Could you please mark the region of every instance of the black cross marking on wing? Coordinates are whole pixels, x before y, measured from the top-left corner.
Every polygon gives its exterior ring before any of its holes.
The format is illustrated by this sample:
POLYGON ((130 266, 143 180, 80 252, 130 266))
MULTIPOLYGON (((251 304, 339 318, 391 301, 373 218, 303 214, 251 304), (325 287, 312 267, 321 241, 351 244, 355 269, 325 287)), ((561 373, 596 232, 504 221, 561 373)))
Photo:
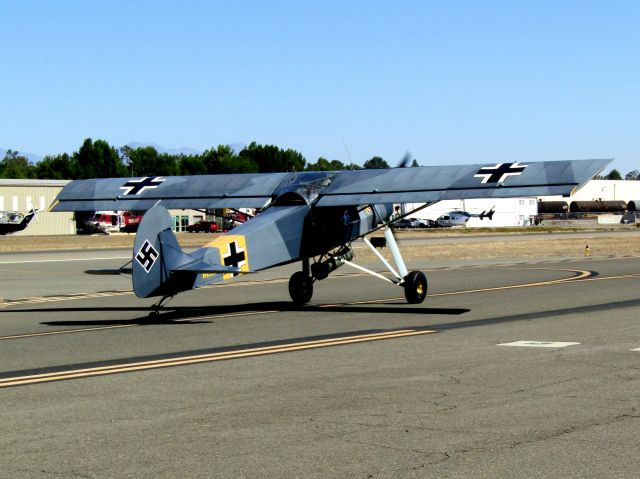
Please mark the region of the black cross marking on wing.
POLYGON ((517 162, 513 163, 499 163, 494 166, 483 167, 473 176, 483 178, 481 182, 484 183, 503 183, 508 176, 517 176, 521 174, 528 165, 522 165, 517 162))
MULTIPOLYGON (((228 244, 227 251, 223 256, 223 262, 225 266, 230 266, 234 267, 239 268, 246 263, 246 255, 244 249, 240 248, 237 243, 238 242, 234 241, 228 244)), ((234 277, 235 275, 238 273, 234 273, 234 277)))
POLYGON ((138 180, 131 180, 129 181, 119 188, 125 190, 122 196, 137 195, 142 194, 145 190, 150 189, 156 188, 166 180, 161 177, 145 177, 138 180))
POLYGON ((157 251, 151 244, 148 240, 146 240, 136 255, 135 258, 138 262, 144 269, 148 273, 149 273, 159 255, 157 251))

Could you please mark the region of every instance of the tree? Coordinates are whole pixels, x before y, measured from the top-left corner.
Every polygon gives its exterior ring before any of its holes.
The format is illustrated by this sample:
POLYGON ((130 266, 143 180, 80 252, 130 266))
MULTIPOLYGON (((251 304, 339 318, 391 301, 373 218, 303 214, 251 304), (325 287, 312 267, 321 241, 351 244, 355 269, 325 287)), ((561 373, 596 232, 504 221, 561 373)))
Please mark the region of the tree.
POLYGON ((76 168, 75 178, 103 178, 125 176, 127 175, 127 170, 116 150, 103 140, 96 140, 94 143, 91 138, 87 138, 79 150, 73 156, 76 168))
POLYGON ((279 171, 303 171, 306 164, 306 160, 303 155, 295 150, 289 148, 289 149, 282 151, 281 156, 282 160, 282 169, 279 171))
POLYGON ((415 158, 414 160, 413 158, 412 164, 409 166, 414 167, 418 167, 420 166, 415 158))
POLYGON ((74 171, 78 168, 76 168, 72 159, 67 153, 52 156, 48 155, 35 165, 35 174, 38 179, 74 179, 74 171))
POLYGON ((358 170, 363 169, 363 167, 354 163, 350 163, 350 164, 345 165, 345 169, 348 170, 358 170))
POLYGON ((625 180, 640 180, 640 171, 636 170, 632 170, 634 171, 628 172, 625 176, 625 180))
POLYGON ((276 146, 272 145, 259 145, 255 142, 244 148, 238 155, 241 158, 246 158, 250 159, 256 163, 258 168, 258 172, 280 172, 303 171, 305 167, 306 161, 303 155, 292 149, 283 150, 276 146))
POLYGON ((305 170, 308 171, 339 171, 347 169, 345 165, 338 160, 332 160, 330 161, 322 157, 320 157, 316 163, 307 163, 305 170))
POLYGON ((147 146, 138 148, 123 147, 121 150, 125 159, 128 174, 132 176, 164 176, 175 175, 179 173, 177 156, 164 153, 160 154, 153 146, 147 146))
POLYGON ((179 170, 181 175, 196 175, 207 174, 206 166, 205 165, 202 156, 198 155, 191 155, 187 156, 179 156, 179 170))
POLYGON ((234 154, 233 156, 221 158, 220 167, 222 173, 258 173, 258 166, 255 161, 250 158, 240 156, 234 154))
POLYGON ((18 151, 8 150, 5 155, 4 159, 0 163, 0 177, 4 178, 21 179, 25 179, 33 177, 33 171, 28 159, 24 156, 19 155, 18 151))
POLYGON ((391 168, 385 160, 378 156, 375 156, 368 160, 362 165, 366 169, 382 169, 391 168))
POLYGON ((179 174, 177 157, 166 153, 160 154, 153 146, 147 146, 134 149, 124 146, 121 150, 126 160, 126 167, 130 176, 169 176, 179 174))
MULTIPOLYGON (((231 148, 227 145, 220 144, 217 148, 210 148, 203 153, 201 157, 206 170, 208 174, 233 173, 237 171, 229 171, 229 168, 233 169, 234 159, 236 156, 231 148)), ((249 168, 250 171, 241 171, 244 172, 257 172, 257 165, 251 165, 249 168)))
POLYGON ((620 172, 616 169, 612 169, 606 177, 606 179, 611 180, 621 180, 622 178, 620 172))

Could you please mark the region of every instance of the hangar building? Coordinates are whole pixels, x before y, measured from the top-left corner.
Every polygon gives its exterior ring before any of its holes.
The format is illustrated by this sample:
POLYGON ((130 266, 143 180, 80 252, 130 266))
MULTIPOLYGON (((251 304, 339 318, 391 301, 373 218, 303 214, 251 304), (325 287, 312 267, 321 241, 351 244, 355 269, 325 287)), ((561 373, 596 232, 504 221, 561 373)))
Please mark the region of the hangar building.
POLYGON ((52 203, 59 192, 69 181, 65 180, 17 179, 0 179, 0 210, 25 213, 34 208, 40 211, 25 230, 13 234, 16 235, 62 235, 75 234, 74 213, 52 213, 45 211, 52 203))
MULTIPOLYGON (((33 208, 40 210, 35 218, 25 230, 13 234, 16 235, 71 235, 76 234, 76 224, 74 212, 58 212, 54 213, 46 211, 53 202, 57 195, 70 180, 15 179, 0 179, 0 210, 15 212, 26 214, 33 208)), ((204 218, 204 213, 193 210, 170 210, 174 223, 174 231, 185 231, 187 226, 204 218)))

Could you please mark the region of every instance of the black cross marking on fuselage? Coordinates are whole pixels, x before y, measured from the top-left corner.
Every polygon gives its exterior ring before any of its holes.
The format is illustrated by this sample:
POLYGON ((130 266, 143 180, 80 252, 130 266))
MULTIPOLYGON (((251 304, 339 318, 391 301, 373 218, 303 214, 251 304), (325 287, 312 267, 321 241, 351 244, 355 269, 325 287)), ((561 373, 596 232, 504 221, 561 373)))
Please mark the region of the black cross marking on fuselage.
MULTIPOLYGON (((223 261, 225 266, 240 267, 242 263, 246 260, 246 255, 244 250, 239 250, 237 242, 234 241, 228 244, 228 250, 229 254, 223 257, 223 261)), ((238 273, 234 273, 233 272, 234 276, 238 273)))
POLYGON ((144 269, 148 273, 149 273, 159 255, 157 251, 151 244, 147 239, 138 252, 135 258, 138 262, 144 269))
POLYGON ((490 167, 483 167, 473 176, 483 178, 481 183, 501 183, 509 176, 516 176, 521 174, 528 165, 521 165, 517 163, 498 163, 497 165, 490 167))
POLYGON ((122 196, 137 195, 143 193, 147 189, 151 189, 156 188, 166 180, 160 177, 145 177, 139 180, 131 180, 129 181, 119 188, 125 190, 122 196))

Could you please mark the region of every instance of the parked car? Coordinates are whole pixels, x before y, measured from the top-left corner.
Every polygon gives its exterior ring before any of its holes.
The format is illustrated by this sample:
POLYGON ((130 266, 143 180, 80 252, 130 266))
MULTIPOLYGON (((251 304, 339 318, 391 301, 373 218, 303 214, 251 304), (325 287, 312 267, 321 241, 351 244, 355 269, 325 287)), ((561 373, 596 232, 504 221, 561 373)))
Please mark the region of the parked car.
POLYGON ((432 220, 428 219, 414 218, 404 218, 392 224, 396 228, 432 228, 437 226, 436 222, 432 220))
POLYGON ((194 224, 187 226, 187 231, 191 233, 196 232, 202 232, 209 233, 218 232, 219 228, 217 223, 213 221, 201 220, 194 224))
POLYGON ((437 227, 437 223, 433 220, 429 219, 424 219, 416 218, 415 226, 412 227, 423 228, 430 228, 437 227))
POLYGON ((403 218, 392 224, 396 228, 412 228, 412 220, 407 218, 403 218))

